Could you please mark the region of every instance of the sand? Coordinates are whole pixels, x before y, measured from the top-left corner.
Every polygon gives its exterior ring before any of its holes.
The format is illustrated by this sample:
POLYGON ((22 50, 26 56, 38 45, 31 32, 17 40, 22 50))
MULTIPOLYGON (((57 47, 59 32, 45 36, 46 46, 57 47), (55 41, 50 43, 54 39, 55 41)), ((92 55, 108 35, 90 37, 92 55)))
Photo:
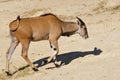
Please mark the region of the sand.
POLYGON ((111 2, 109 2, 113 0, 58 0, 60 1, 54 0, 0 0, 0 80, 119 80, 120 76, 120 72, 119 68, 120 64, 120 13, 120 3, 119 5, 120 0, 118 0, 111 2), (59 62, 63 62, 63 64, 58 68, 56 68, 54 64, 50 63, 45 65, 41 65, 42 60, 50 56, 51 55, 51 51, 49 46, 49 42, 47 41, 32 42, 29 49, 29 56, 32 62, 36 63, 36 65, 39 65, 39 70, 38 72, 34 72, 27 64, 23 59, 21 56, 21 44, 17 47, 14 53, 10 62, 10 69, 12 73, 14 73, 11 77, 7 77, 5 73, 4 74, 5 64, 5 55, 10 44, 11 38, 10 40, 9 33, 9 23, 13 20, 15 20, 18 15, 25 18, 26 17, 31 17, 38 16, 45 13, 53 13, 57 15, 61 20, 68 21, 76 21, 76 16, 80 17, 83 21, 84 20, 87 26, 89 34, 89 39, 85 40, 77 34, 70 37, 61 37, 59 40, 59 47, 60 51, 58 57, 57 57, 59 62))

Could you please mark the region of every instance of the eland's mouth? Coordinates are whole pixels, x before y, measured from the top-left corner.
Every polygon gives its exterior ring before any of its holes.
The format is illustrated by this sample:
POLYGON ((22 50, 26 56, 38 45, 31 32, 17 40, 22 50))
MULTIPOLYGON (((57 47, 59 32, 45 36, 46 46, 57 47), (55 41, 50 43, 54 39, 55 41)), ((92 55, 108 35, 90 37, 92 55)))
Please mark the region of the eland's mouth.
POLYGON ((86 35, 82 37, 85 39, 88 39, 89 37, 90 36, 86 35))

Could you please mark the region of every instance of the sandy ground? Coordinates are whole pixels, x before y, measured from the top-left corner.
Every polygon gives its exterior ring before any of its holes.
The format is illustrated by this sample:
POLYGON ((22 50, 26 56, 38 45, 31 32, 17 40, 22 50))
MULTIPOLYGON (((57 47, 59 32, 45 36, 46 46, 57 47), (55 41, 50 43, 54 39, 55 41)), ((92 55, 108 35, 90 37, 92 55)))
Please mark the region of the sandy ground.
POLYGON ((119 5, 120 0, 116 0, 112 2, 111 1, 113 0, 58 0, 60 1, 54 0, 0 0, 0 80, 89 80, 119 80, 120 76, 120 39, 120 3, 119 5), (79 35, 74 35, 70 37, 61 37, 59 40, 59 44, 60 52, 58 56, 58 61, 62 61, 63 63, 62 67, 56 68, 54 64, 52 63, 42 66, 41 64, 42 60, 51 55, 51 52, 48 41, 32 42, 30 46, 29 52, 29 56, 32 61, 38 65, 39 65, 39 70, 38 72, 34 72, 30 67, 26 66, 27 64, 22 58, 20 52, 21 54, 21 44, 17 47, 12 57, 10 64, 10 68, 12 73, 14 73, 12 77, 7 77, 5 73, 4 74, 5 64, 5 54, 10 44, 9 29, 8 24, 13 20, 19 15, 22 17, 31 17, 40 15, 44 13, 48 13, 50 12, 56 14, 59 18, 65 21, 76 21, 76 16, 80 17, 82 19, 86 22, 90 38, 86 40, 82 39, 79 35))

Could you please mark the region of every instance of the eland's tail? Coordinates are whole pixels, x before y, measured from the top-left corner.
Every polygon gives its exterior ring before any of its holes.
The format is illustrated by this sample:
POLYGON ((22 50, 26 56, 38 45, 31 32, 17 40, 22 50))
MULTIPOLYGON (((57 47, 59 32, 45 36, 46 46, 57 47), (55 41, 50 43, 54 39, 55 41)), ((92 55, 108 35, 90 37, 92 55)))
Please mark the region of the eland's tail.
POLYGON ((17 18, 17 19, 10 23, 9 28, 10 26, 10 31, 13 31, 11 32, 17 31, 18 27, 19 28, 20 21, 21 19, 19 15, 17 18))

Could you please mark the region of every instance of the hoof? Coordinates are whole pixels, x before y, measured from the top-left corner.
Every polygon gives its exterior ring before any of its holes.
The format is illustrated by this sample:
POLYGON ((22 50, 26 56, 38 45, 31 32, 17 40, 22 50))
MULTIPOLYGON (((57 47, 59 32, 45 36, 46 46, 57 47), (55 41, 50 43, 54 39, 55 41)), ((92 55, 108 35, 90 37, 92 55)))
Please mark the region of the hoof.
POLYGON ((54 64, 56 68, 60 68, 60 67, 65 65, 65 62, 60 61, 58 62, 54 62, 54 64))
POLYGON ((61 67, 60 66, 59 64, 54 63, 54 64, 56 67, 57 68, 61 67))
POLYGON ((12 74, 10 72, 6 71, 5 74, 6 72, 7 76, 12 76, 12 74))
POLYGON ((53 62, 56 68, 59 68, 61 66, 61 62, 55 62, 57 61, 53 62))
POLYGON ((32 68, 35 72, 40 71, 36 68, 32 68))

